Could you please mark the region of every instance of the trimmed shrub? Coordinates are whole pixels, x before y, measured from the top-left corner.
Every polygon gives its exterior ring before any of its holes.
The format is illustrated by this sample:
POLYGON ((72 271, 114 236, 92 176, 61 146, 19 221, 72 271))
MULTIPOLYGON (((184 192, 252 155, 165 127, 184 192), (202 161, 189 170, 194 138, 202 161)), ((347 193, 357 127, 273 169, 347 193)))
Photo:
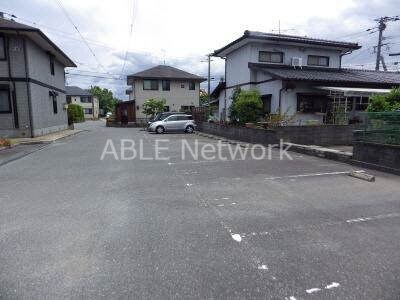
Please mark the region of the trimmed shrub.
POLYGON ((248 91, 241 91, 239 94, 235 104, 235 109, 237 114, 238 120, 241 124, 252 122, 256 122, 260 115, 262 108, 262 102, 260 94, 257 90, 250 90, 248 91))
POLYGON ((78 123, 83 122, 85 121, 84 116, 84 112, 83 108, 79 105, 75 104, 70 104, 69 103, 67 113, 68 111, 68 124, 71 125, 74 123, 78 123))

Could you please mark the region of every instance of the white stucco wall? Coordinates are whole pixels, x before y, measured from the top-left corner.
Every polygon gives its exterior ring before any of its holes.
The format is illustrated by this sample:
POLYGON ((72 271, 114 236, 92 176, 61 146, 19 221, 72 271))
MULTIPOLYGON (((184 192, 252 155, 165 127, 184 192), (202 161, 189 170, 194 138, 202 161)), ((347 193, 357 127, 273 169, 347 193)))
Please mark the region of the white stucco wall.
POLYGON ((98 97, 92 97, 92 103, 81 102, 81 97, 79 96, 71 96, 71 103, 80 105, 83 108, 91 108, 92 110, 92 114, 84 114, 85 119, 98 119, 99 115, 99 102, 97 98, 98 97))
POLYGON ((162 99, 166 99, 166 106, 169 106, 170 111, 174 111, 178 112, 181 108, 181 106, 192 106, 199 107, 199 101, 200 85, 197 81, 195 85, 195 90, 189 90, 189 81, 170 81, 170 91, 163 91, 162 88, 161 80, 159 80, 159 85, 158 90, 143 90, 143 80, 135 80, 134 84, 131 86, 134 91, 136 110, 136 118, 146 118, 146 116, 142 111, 142 106, 145 101, 151 98, 162 99), (183 83, 184 88, 180 87, 183 83))
POLYGON ((297 57, 302 58, 303 64, 305 66, 307 65, 308 57, 309 55, 326 56, 330 57, 329 67, 334 68, 340 68, 340 50, 321 48, 322 47, 301 46, 297 46, 281 44, 251 43, 253 44, 249 44, 250 52, 250 57, 248 62, 259 63, 259 51, 284 52, 284 64, 291 65, 292 57, 297 57))

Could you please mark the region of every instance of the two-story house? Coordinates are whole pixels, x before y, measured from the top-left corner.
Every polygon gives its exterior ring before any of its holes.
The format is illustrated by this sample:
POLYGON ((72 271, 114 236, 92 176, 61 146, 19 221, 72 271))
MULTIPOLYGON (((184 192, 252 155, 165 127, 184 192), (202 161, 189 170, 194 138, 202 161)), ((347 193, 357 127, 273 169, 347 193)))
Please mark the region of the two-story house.
POLYGON ((138 121, 147 117, 143 112, 142 107, 144 102, 150 98, 165 99, 165 111, 190 111, 192 107, 199 107, 200 89, 200 83, 207 80, 201 77, 170 66, 162 65, 157 66, 128 76, 127 81, 128 85, 132 87, 129 91, 129 99, 135 101, 136 109, 136 120, 138 121))
POLYGON ((98 119, 99 115, 99 102, 97 97, 93 96, 91 92, 87 90, 80 88, 76 86, 66 86, 67 99, 67 103, 77 104, 83 107, 84 115, 85 119, 89 119, 94 120, 98 119))
POLYGON ((61 130, 66 129, 68 124, 65 88, 65 67, 76 67, 73 61, 42 32, 36 28, 7 19, 0 14, 0 136, 9 137, 34 137, 61 130))
POLYGON ((296 124, 304 124, 311 119, 320 123, 325 122, 337 103, 341 102, 348 113, 366 109, 371 94, 387 92, 391 88, 400 85, 400 73, 347 69, 342 68, 342 57, 362 48, 355 43, 326 40, 302 37, 249 31, 245 31, 243 36, 214 52, 212 55, 225 59, 225 87, 219 91, 220 95, 214 95, 219 101, 219 112, 221 120, 229 118, 229 108, 232 102, 232 94, 235 88, 248 89, 258 89, 262 96, 264 115, 271 113, 292 115, 292 122, 296 124))

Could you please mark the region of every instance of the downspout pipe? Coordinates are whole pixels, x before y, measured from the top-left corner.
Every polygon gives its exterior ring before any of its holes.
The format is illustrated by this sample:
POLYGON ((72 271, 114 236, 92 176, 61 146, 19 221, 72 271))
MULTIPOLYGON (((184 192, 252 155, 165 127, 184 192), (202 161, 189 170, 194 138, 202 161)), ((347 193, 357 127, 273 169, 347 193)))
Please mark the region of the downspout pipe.
POLYGON ((339 69, 342 69, 342 60, 343 56, 348 55, 354 52, 352 51, 354 50, 349 49, 349 50, 345 52, 340 54, 340 64, 339 69))
POLYGON ((13 89, 12 98, 12 102, 14 121, 14 127, 19 130, 19 120, 17 104, 16 97, 16 86, 14 78, 13 80, 12 71, 11 61, 10 52, 11 54, 10 38, 11 37, 7 36, 6 42, 7 44, 7 48, 6 46, 7 51, 6 55, 8 63, 8 74, 12 84, 13 89))
POLYGON ((25 71, 25 78, 27 90, 28 107, 29 113, 29 122, 31 137, 34 137, 33 120, 31 94, 31 90, 29 80, 29 67, 27 55, 27 50, 26 39, 27 38, 23 37, 23 49, 24 53, 25 71))
POLYGON ((278 109, 279 115, 281 115, 282 99, 282 92, 287 88, 283 87, 283 85, 284 85, 282 81, 282 88, 279 91, 279 96, 278 109))

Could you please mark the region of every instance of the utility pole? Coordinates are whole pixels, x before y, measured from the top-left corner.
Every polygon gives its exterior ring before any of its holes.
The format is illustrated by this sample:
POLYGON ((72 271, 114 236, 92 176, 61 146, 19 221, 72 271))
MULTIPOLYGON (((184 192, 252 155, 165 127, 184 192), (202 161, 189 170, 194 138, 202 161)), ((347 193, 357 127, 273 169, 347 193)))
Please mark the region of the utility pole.
MULTIPOLYGON (((375 70, 378 71, 380 70, 380 65, 382 61, 382 49, 384 37, 383 36, 383 32, 386 30, 388 21, 389 22, 393 22, 398 21, 400 20, 400 16, 389 17, 385 16, 374 20, 379 23, 377 28, 379 32, 378 39, 378 43, 376 49, 377 49, 376 62, 376 66, 375 70)), ((372 31, 373 29, 372 28, 367 30, 368 31, 372 31)))
POLYGON ((379 32, 377 50, 376 65, 375 70, 378 71, 380 70, 381 52, 383 36, 383 32, 386 28, 387 27, 385 22, 383 18, 380 18, 379 20, 379 24, 378 28, 379 32))
POLYGON ((208 92, 207 90, 208 96, 207 94, 208 109, 209 115, 211 110, 210 110, 211 90, 211 54, 208 54, 208 92))

